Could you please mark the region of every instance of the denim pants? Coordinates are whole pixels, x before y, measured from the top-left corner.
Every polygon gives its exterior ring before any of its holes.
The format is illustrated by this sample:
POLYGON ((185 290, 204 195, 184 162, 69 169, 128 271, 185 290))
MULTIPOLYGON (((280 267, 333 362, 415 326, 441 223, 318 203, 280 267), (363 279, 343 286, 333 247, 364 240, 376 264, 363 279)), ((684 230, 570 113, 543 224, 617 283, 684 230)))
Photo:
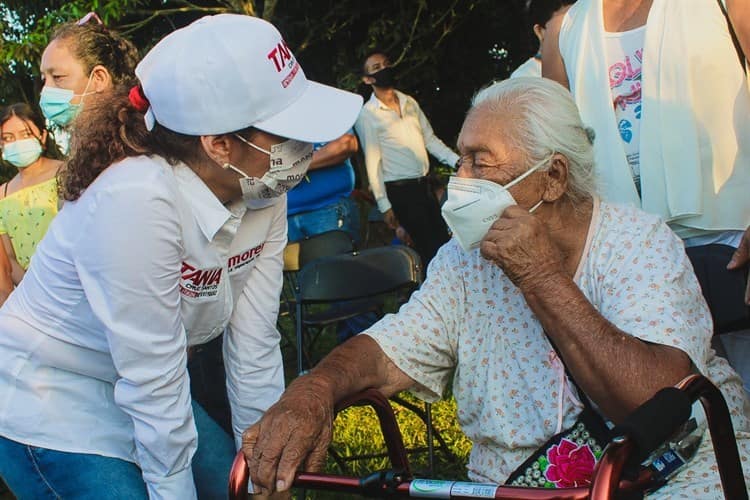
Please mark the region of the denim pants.
POLYGON ((290 243, 325 232, 338 229, 348 232, 352 237, 355 243, 360 243, 360 227, 359 208, 356 202, 350 198, 343 198, 336 202, 319 209, 288 216, 288 239, 290 243))
POLYGON ((206 343, 191 347, 187 365, 190 378, 190 391, 193 402, 198 404, 208 415, 215 422, 228 434, 232 434, 231 411, 226 389, 226 372, 222 352, 224 335, 220 336, 206 343))
MULTIPOLYGON (((148 500, 148 493, 140 469, 136 464, 124 460, 92 454, 65 452, 25 445, 0 436, 0 475, 18 500, 55 499, 89 499, 148 500)), ((228 478, 235 452, 233 439, 212 420, 199 405, 193 403, 193 410, 199 437, 199 447, 193 458, 192 468, 199 499, 227 499, 228 478)))

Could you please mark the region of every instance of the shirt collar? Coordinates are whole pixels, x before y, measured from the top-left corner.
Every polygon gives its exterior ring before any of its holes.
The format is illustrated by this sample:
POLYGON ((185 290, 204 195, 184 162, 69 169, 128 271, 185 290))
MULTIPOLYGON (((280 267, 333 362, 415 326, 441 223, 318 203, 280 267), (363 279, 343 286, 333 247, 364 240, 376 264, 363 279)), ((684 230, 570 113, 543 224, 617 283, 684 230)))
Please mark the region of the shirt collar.
POLYGON ((224 206, 192 169, 181 163, 174 167, 175 177, 183 195, 188 202, 198 224, 208 241, 212 241, 218 232, 230 219, 241 219, 246 210, 244 202, 239 200, 224 206))
MULTIPOLYGON (((392 110, 377 98, 375 92, 373 92, 369 100, 373 105, 380 109, 392 111, 392 110)), ((396 89, 394 89, 399 101, 399 106, 403 114, 403 112, 406 102, 406 95, 402 93, 396 89)))

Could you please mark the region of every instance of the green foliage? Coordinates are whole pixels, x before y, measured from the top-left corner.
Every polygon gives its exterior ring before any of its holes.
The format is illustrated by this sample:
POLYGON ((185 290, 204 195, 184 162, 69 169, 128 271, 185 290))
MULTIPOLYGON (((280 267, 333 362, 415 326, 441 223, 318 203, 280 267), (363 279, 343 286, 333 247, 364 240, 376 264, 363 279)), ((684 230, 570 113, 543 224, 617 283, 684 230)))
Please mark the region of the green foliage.
MULTIPOLYGON (((0 5, 0 41, 0 102, 9 103, 21 101, 35 103, 41 87, 39 76, 39 63, 43 52, 55 27, 62 23, 80 19, 89 12, 96 12, 106 25, 118 30, 122 27, 124 34, 130 35, 136 45, 142 48, 151 46, 157 40, 177 26, 173 23, 160 30, 150 30, 149 23, 162 16, 176 16, 185 12, 200 12, 203 7, 181 0, 172 1, 158 0, 86 0, 34 2, 12 0, 0 5)), ((230 10, 225 6, 221 11, 230 10)))
MULTIPOLYGON (((385 452, 384 442, 377 418, 373 410, 365 407, 355 407, 342 412, 337 418, 334 425, 333 448, 343 456, 375 454, 385 452)), ((436 451, 439 467, 436 473, 436 478, 454 479, 464 479, 466 475, 464 466, 471 448, 471 443, 461 431, 456 421, 456 402, 451 398, 434 403, 432 410, 434 427, 440 431, 441 435, 455 457, 455 461, 440 451, 436 451)), ((407 449, 424 449, 426 445, 426 425, 414 413, 394 403, 394 411, 407 449)), ((391 467, 387 457, 351 461, 348 465, 351 474, 359 476, 391 467)), ((427 469, 427 452, 417 452, 409 456, 413 469, 418 475, 427 469)), ((400 397, 421 407, 423 403, 408 393, 402 393, 400 397)), ((341 473, 336 463, 329 459, 328 470, 334 473, 341 473)))
POLYGON ((2 25, 0 52, 0 101, 9 103, 21 101, 36 102, 40 85, 38 68, 42 53, 54 28, 61 23, 78 19, 90 11, 96 11, 106 24, 114 23, 142 2, 138 0, 79 0, 70 2, 51 2, 43 4, 39 2, 9 2, 0 4, 0 16, 4 21, 2 25))
MULTIPOLYGON (((335 420, 332 447, 343 457, 348 456, 385 453, 384 441, 375 412, 368 407, 355 407, 344 411, 335 420)), ((449 398, 433 404, 433 426, 440 431, 455 458, 451 458, 436 449, 435 473, 430 477, 436 479, 467 480, 466 465, 471 448, 471 443, 461 431, 456 420, 456 404, 454 398, 449 398)), ((395 405, 394 409, 407 449, 426 447, 426 431, 424 423, 411 412, 395 405)), ((388 458, 373 458, 347 462, 347 475, 361 477, 373 472, 390 468, 390 464, 388 458)), ((427 457, 425 452, 409 453, 409 460, 415 477, 427 477, 427 457)), ((350 498, 362 498, 358 496, 322 491, 307 491, 306 498, 320 500, 350 498)), ((325 470, 329 474, 343 474, 338 465, 329 457, 325 470)), ((418 405, 422 403, 407 393, 402 393, 402 397, 418 405)), ((295 491, 295 497, 301 499, 300 491, 295 491)))
POLYGON ((143 53, 169 32, 207 14, 234 12, 261 16, 277 25, 312 79, 369 95, 370 91, 360 83, 363 56, 376 47, 387 51, 398 64, 399 88, 417 98, 439 137, 449 144, 454 142, 470 98, 474 92, 494 79, 506 77, 511 69, 528 57, 535 50, 528 42, 532 30, 521 21, 523 0, 353 0, 262 0, 51 0, 47 1, 7 0, 0 4, 0 104, 19 101, 36 102, 41 88, 38 72, 39 61, 51 32, 57 24, 79 18, 89 11, 96 11, 108 26, 130 38, 143 53))

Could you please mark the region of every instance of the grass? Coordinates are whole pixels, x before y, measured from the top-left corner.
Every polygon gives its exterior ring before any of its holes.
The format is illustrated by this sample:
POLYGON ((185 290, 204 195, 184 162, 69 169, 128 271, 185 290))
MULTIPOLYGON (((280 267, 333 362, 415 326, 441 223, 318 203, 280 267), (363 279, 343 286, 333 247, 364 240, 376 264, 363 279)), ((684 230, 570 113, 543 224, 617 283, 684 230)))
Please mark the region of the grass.
MULTIPOLYGON (((452 398, 433 405, 433 426, 441 433, 453 456, 450 456, 436 448, 435 455, 435 470, 433 475, 427 475, 428 461, 426 452, 409 453, 409 459, 413 474, 418 477, 426 477, 462 480, 466 479, 465 464, 472 445, 459 429, 455 419, 455 402, 452 398)), ((380 453, 385 451, 384 441, 376 415, 371 408, 356 407, 348 409, 340 414, 334 423, 334 433, 332 447, 343 456, 380 453)), ((410 411, 395 405, 394 409, 407 449, 418 448, 423 450, 426 446, 426 428, 422 421, 410 411)), ((365 476, 373 472, 391 468, 388 458, 374 458, 347 462, 347 475, 365 476)), ((321 491, 306 491, 306 498, 323 500, 347 498, 362 498, 357 495, 350 495, 321 491)), ((342 474, 339 466, 329 457, 325 472, 333 474, 342 474)), ((404 398, 417 402, 413 397, 403 393, 404 398)), ((295 498, 302 499, 301 492, 297 491, 295 498)))
MULTIPOLYGON (((433 426, 441 435, 451 453, 445 453, 438 449, 436 441, 434 472, 430 477, 438 479, 467 480, 465 467, 472 444, 461 431, 456 420, 456 402, 451 396, 432 405, 433 426)), ((375 411, 368 407, 354 407, 344 411, 335 419, 332 447, 339 455, 347 456, 385 454, 384 440, 375 411)), ((426 449, 426 425, 414 412, 394 403, 394 412, 407 449, 426 449)), ((325 473, 364 476, 372 472, 390 468, 389 460, 385 456, 346 462, 347 471, 343 471, 329 455, 325 473)), ((281 317, 279 326, 283 336, 282 349, 288 382, 296 375, 296 348, 294 340, 294 326, 289 317, 281 317)), ((330 328, 322 332, 312 349, 312 359, 319 359, 336 346, 335 332, 330 328)), ((428 477, 428 458, 426 451, 408 453, 412 472, 417 477, 428 477)), ((362 497, 323 491, 307 490, 305 498, 318 500, 357 498, 362 497)), ((422 408, 424 403, 407 393, 401 393, 402 398, 422 408)), ((296 490, 295 497, 299 500, 303 498, 302 492, 296 490)))

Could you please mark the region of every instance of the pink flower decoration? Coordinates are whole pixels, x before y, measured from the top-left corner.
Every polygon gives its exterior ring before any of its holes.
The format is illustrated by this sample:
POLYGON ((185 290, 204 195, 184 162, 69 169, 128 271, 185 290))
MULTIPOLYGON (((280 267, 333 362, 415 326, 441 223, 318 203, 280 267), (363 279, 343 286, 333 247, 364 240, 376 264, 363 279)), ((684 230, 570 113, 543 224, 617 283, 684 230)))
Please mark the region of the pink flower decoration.
POLYGON ((578 445, 574 442, 567 439, 562 439, 559 444, 551 447, 547 453, 549 465, 544 474, 547 479, 559 488, 576 487, 590 484, 596 462, 596 458, 588 445, 578 445))

